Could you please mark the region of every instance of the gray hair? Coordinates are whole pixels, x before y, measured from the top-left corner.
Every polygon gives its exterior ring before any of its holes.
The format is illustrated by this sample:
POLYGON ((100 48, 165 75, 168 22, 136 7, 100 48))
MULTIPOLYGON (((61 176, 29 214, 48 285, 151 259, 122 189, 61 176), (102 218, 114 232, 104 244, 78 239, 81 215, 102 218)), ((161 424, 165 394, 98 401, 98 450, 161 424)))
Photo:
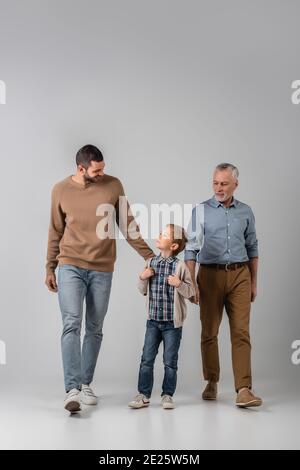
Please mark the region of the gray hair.
POLYGON ((218 165, 217 165, 215 169, 215 171, 231 170, 233 177, 237 180, 239 176, 239 171, 237 167, 232 164, 228 163, 222 163, 218 165))

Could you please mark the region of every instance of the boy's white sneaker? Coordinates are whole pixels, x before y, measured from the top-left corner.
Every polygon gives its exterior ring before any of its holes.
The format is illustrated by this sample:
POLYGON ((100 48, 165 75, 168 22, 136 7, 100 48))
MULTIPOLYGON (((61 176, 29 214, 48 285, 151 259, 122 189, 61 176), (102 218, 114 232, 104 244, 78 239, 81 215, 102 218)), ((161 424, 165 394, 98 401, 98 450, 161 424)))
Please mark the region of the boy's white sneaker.
POLYGON ((128 405, 130 408, 137 409, 145 407, 148 407, 150 403, 150 400, 143 394, 137 394, 134 398, 128 405))
POLYGON ((81 411, 80 402, 80 390, 76 389, 71 389, 67 394, 64 403, 64 408, 71 413, 75 413, 79 411, 81 411))
POLYGON ((161 401, 161 403, 164 409, 174 409, 175 407, 175 405, 173 399, 170 395, 163 395, 161 401))
POLYGON ((95 394, 90 386, 86 385, 82 385, 81 395, 80 398, 82 403, 86 405, 97 405, 98 403, 98 398, 95 394))

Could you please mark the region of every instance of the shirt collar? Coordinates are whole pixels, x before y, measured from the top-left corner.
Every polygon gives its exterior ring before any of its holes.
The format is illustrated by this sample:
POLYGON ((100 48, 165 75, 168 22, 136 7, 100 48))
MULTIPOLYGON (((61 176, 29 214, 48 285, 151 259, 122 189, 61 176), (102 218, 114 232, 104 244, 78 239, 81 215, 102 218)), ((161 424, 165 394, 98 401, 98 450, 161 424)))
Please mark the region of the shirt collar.
MULTIPOLYGON (((222 206, 223 206, 221 202, 217 201, 216 197, 214 195, 210 200, 211 205, 212 205, 217 208, 217 207, 222 206)), ((233 197, 232 201, 230 205, 230 207, 236 207, 237 205, 237 200, 233 197)))
POLYGON ((173 256, 171 256, 167 258, 165 258, 161 255, 159 255, 157 262, 158 263, 162 262, 163 261, 167 261, 165 262, 172 263, 175 259, 175 257, 173 256))

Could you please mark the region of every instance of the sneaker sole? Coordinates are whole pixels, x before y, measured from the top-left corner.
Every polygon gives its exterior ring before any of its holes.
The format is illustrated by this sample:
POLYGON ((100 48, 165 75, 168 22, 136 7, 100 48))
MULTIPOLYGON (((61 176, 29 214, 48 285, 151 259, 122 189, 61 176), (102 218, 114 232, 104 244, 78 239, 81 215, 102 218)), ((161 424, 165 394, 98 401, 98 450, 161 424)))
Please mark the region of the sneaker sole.
POLYGON ((168 410, 174 409, 176 407, 173 405, 166 405, 168 406, 164 405, 163 404, 163 409, 168 410))
POLYGON ((251 401, 247 403, 236 403, 236 406, 240 408, 253 407, 258 407, 262 405, 262 402, 257 400, 252 400, 254 401, 251 401))
POLYGON ((213 398, 207 398, 202 396, 202 399, 205 401, 216 401, 217 399, 217 397, 213 398))
POLYGON ((132 409, 140 409, 146 407, 147 407, 151 404, 149 403, 145 404, 139 405, 138 406, 134 405, 130 405, 129 403, 128 407, 132 409))
POLYGON ((94 406, 98 405, 98 402, 94 403, 89 403, 85 401, 82 399, 80 400, 82 404, 89 406, 94 406))
POLYGON ((65 410, 69 411, 71 413, 75 413, 81 411, 81 409, 80 404, 76 401, 71 401, 65 405, 65 410))

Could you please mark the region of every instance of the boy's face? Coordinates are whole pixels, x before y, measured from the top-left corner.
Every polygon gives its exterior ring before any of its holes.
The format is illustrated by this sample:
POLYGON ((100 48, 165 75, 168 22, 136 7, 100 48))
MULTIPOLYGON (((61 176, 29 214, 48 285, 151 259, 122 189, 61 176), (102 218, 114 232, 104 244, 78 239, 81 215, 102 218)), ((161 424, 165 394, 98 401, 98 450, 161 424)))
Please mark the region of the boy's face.
POLYGON ((172 230, 170 226, 167 226, 160 234, 156 241, 156 246, 159 250, 163 250, 168 251, 166 250, 174 251, 178 248, 178 244, 174 243, 172 230))

